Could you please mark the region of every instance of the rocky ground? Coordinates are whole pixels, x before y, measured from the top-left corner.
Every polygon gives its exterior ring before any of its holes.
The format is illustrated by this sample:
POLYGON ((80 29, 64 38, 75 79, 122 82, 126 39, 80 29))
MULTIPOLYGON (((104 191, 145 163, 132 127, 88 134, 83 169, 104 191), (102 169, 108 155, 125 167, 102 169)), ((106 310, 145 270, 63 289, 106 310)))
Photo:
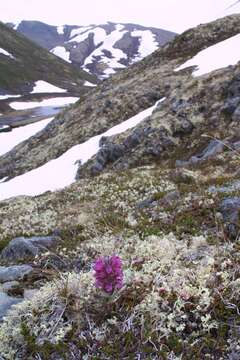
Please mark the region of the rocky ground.
MULTIPOLYGON (((174 73, 175 68, 193 56, 201 50, 220 41, 237 34, 239 30, 239 15, 233 15, 206 25, 201 25, 178 36, 171 42, 142 61, 104 81, 97 88, 93 88, 81 97, 81 102, 72 106, 72 109, 62 113, 41 132, 37 134, 29 144, 24 144, 16 151, 12 151, 0 159, 0 177, 14 177, 43 164, 51 159, 59 156, 71 147, 85 141, 91 137, 103 132, 114 125, 118 124, 150 106, 162 97, 166 97, 170 100, 177 102, 189 97, 194 106, 186 111, 193 111, 195 105, 198 112, 191 121, 197 122, 207 118, 207 109, 198 109, 199 103, 208 105, 210 101, 213 108, 213 102, 207 98, 214 93, 214 100, 219 101, 226 97, 222 92, 238 72, 238 67, 231 69, 227 69, 222 73, 216 72, 209 76, 192 79, 191 69, 174 73), (212 89, 220 91, 220 94, 215 94, 212 89), (203 92, 206 85, 206 93, 203 92), (196 90, 197 96, 193 96, 196 90), (203 91, 199 92, 201 87, 203 91)), ((173 118, 174 112, 166 116, 173 118)))
POLYGON ((239 164, 240 160, 239 108, 240 100, 240 65, 234 65, 197 78, 192 77, 190 69, 174 73, 172 69, 203 47, 239 32, 239 16, 232 16, 189 31, 146 60, 104 82, 98 89, 93 89, 87 98, 56 118, 53 125, 30 142, 0 159, 1 177, 19 174, 61 153, 71 146, 151 105, 158 99, 166 97, 156 108, 152 115, 136 127, 117 136, 101 139, 102 147, 95 157, 79 169, 77 182, 63 190, 34 197, 19 197, 0 202, 0 317, 4 315, 11 305, 20 302, 10 310, 0 326, 0 353, 3 359, 163 359, 224 359, 232 360, 240 358, 239 328, 239 308, 240 264, 239 260, 240 198, 239 164), (123 287, 109 296, 94 285, 93 263, 100 256, 109 256, 118 254, 123 264, 123 287), (13 164, 10 173, 8 169, 10 158, 22 160, 13 164), (54 143, 54 149, 48 149, 54 143))

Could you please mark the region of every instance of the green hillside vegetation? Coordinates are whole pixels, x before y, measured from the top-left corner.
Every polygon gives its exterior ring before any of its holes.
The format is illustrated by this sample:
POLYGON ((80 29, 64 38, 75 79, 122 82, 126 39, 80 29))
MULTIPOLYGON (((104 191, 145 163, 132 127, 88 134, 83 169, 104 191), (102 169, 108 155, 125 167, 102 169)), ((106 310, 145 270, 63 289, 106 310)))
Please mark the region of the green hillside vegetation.
POLYGON ((84 82, 89 81, 96 84, 96 78, 86 72, 77 69, 58 57, 57 57, 7 26, 0 22, 0 47, 13 55, 14 59, 0 53, 0 91, 5 92, 20 93, 22 92, 27 93, 32 90, 33 82, 40 80, 44 80, 54 85, 68 90, 74 93, 79 93, 84 82))

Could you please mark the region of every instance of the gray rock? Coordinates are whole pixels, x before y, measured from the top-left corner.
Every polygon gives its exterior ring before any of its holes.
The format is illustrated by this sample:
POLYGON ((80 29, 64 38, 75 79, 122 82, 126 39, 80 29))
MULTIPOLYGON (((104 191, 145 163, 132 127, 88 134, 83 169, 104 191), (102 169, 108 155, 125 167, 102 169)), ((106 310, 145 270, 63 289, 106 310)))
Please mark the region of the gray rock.
POLYGON ((33 268, 31 266, 27 265, 13 265, 15 266, 3 267, 5 266, 0 266, 0 282, 3 283, 11 281, 20 280, 24 278, 24 276, 32 272, 33 270, 33 268))
POLYGON ((240 102, 240 97, 235 97, 237 98, 233 98, 227 99, 226 103, 224 105, 221 110, 224 114, 228 115, 232 115, 234 113, 240 102))
MULTIPOLYGON (((8 311, 12 306, 21 302, 22 300, 21 298, 11 297, 4 293, 0 292, 0 320, 2 320, 5 315, 6 315, 8 311)), ((1 360, 1 356, 0 358, 1 360)))
POLYGON ((172 191, 168 193, 162 198, 161 202, 162 202, 166 203, 170 205, 180 199, 180 192, 178 191, 172 191))
POLYGON ((20 285, 21 284, 17 281, 7 281, 9 282, 5 282, 2 286, 2 291, 5 293, 11 292, 14 289, 20 285))
POLYGON ((142 201, 137 204, 136 207, 139 209, 147 208, 156 206, 157 204, 157 202, 152 199, 146 199, 142 201))
POLYGON ((175 167, 177 168, 184 167, 190 165, 190 162, 189 161, 181 160, 176 160, 175 163, 175 167))
POLYGON ((236 150, 240 150, 240 141, 237 141, 233 143, 233 149, 236 150))
MULTIPOLYGON (((102 172, 104 169, 103 165, 101 164, 97 161, 93 164, 95 165, 92 165, 91 170, 91 175, 96 175, 102 172)), ((77 178, 80 177, 81 173, 81 169, 80 167, 77 175, 77 178)))
POLYGON ((239 221, 240 201, 240 197, 234 197, 230 198, 224 199, 220 205, 220 209, 219 209, 223 216, 223 219, 226 225, 226 229, 228 234, 231 239, 236 239, 238 235, 239 231, 239 221))
MULTIPOLYGON (((102 172, 103 171, 107 164, 112 163, 119 159, 120 157, 124 155, 125 151, 126 151, 125 146, 108 142, 107 142, 106 138, 102 138, 102 143, 105 143, 104 144, 97 154, 94 162, 90 169, 91 175, 96 175, 102 172)), ((76 179, 80 178, 81 176, 81 168, 80 166, 77 172, 76 179)))
POLYGON ((4 248, 0 255, 0 259, 11 261, 22 260, 33 258, 38 254, 52 247, 56 244, 57 238, 56 236, 48 236, 44 237, 36 237, 26 238, 22 237, 16 238, 10 241, 8 245, 4 248))
POLYGON ((117 144, 111 144, 109 143, 101 148, 97 154, 96 160, 101 164, 105 165, 108 163, 116 161, 119 158, 123 155, 125 150, 124 146, 117 144))
POLYGON ((224 150, 224 144, 221 142, 217 140, 211 140, 208 146, 199 154, 191 157, 188 161, 176 160, 175 165, 177 166, 175 167, 180 167, 198 164, 199 163, 210 159, 214 157, 218 154, 223 152, 224 150))
POLYGON ((236 181, 231 182, 233 183, 226 184, 223 186, 217 186, 213 185, 208 188, 208 192, 211 193, 231 193, 240 190, 240 180, 236 180, 236 181))
POLYGON ((237 122, 240 121, 240 105, 239 105, 234 112, 232 116, 232 120, 237 122))
POLYGON ((233 197, 231 198, 227 198, 223 200, 220 206, 220 212, 222 213, 224 221, 227 221, 235 223, 238 221, 238 215, 240 208, 240 197, 233 197))
POLYGON ((223 152, 224 148, 224 147, 223 143, 218 141, 219 140, 211 140, 209 144, 205 150, 200 154, 191 158, 191 162, 194 163, 204 160, 208 160, 208 159, 213 157, 222 152, 223 152))

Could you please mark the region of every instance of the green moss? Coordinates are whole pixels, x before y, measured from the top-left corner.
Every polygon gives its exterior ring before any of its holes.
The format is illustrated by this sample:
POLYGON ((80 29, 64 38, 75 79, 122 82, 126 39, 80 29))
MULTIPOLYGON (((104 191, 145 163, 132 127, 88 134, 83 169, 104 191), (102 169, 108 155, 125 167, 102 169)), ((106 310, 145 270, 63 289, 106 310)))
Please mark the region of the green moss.
POLYGON ((159 191, 161 192, 154 193, 152 197, 152 200, 155 201, 161 200, 166 194, 167 193, 163 191, 159 191))
POLYGON ((179 354, 181 353, 183 349, 182 342, 179 336, 172 334, 167 340, 167 345, 171 351, 172 350, 175 354, 179 354))
POLYGON ((48 341, 46 341, 42 344, 40 345, 36 343, 36 338, 31 332, 26 323, 22 323, 21 326, 21 333, 24 338, 25 343, 26 343, 27 354, 30 358, 38 353, 44 360, 49 358, 49 356, 54 354, 63 356, 63 359, 66 360, 68 359, 68 349, 69 351, 68 345, 63 342, 57 344, 53 344, 48 341))
POLYGON ((108 209, 103 211, 101 215, 98 219, 97 225, 100 230, 105 232, 109 230, 114 234, 120 233, 130 227, 126 220, 126 216, 122 213, 118 212, 113 209, 108 209))

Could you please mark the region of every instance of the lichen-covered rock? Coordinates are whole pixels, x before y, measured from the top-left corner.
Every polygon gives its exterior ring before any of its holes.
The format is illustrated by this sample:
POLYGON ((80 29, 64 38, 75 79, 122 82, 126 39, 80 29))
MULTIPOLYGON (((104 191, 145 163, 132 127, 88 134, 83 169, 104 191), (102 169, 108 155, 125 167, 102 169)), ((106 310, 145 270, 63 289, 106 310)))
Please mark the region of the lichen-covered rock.
POLYGON ((11 281, 20 280, 24 278, 24 276, 29 275, 33 270, 33 268, 29 265, 13 265, 15 266, 3 267, 5 266, 0 266, 0 283, 3 283, 11 281))
POLYGON ((222 213, 224 221, 225 221, 228 234, 230 238, 235 239, 237 238, 240 227, 240 220, 239 222, 240 216, 240 197, 231 197, 233 198, 228 198, 224 199, 220 205, 220 212, 222 213))
POLYGON ((33 258, 41 252, 47 251, 49 249, 53 247, 56 243, 57 238, 54 236, 39 237, 35 236, 35 237, 26 238, 22 237, 16 238, 10 241, 8 245, 3 249, 0 255, 0 259, 7 261, 16 261, 28 259, 33 258))

